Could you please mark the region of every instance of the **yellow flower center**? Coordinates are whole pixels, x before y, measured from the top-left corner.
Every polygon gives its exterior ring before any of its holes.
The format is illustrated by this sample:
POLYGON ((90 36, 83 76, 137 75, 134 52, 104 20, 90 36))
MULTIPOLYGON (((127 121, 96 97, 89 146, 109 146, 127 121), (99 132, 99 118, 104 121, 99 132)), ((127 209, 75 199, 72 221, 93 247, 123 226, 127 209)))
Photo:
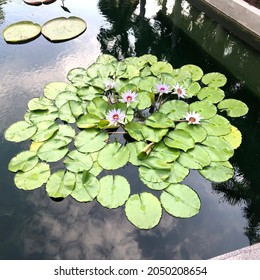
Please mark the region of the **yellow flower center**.
POLYGON ((114 114, 113 117, 114 120, 118 120, 119 119, 119 115, 118 114, 114 114))
POLYGON ((127 96, 127 98, 126 98, 128 102, 131 102, 132 100, 132 96, 127 96))
POLYGON ((196 118, 192 117, 190 117, 189 120, 189 122, 193 123, 196 122, 196 118))

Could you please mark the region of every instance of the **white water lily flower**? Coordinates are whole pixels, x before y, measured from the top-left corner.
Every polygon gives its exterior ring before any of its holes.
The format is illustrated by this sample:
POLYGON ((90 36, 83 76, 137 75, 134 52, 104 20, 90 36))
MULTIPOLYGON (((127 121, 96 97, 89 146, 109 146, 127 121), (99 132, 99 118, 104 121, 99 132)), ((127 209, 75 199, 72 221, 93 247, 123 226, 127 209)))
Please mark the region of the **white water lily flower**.
POLYGON ((189 124, 200 124, 201 116, 200 114, 193 111, 194 112, 188 112, 185 117, 186 121, 188 121, 189 124))
POLYGON ((119 124, 117 123, 123 123, 124 120, 126 116, 124 112, 123 112, 119 109, 111 109, 113 110, 109 110, 106 116, 106 118, 110 123, 110 125, 115 125, 115 126, 119 124))
POLYGON ((115 82, 111 80, 109 80, 105 82, 105 90, 110 90, 114 88, 115 84, 115 82))
POLYGON ((131 104, 129 103, 135 102, 137 97, 137 96, 136 92, 129 90, 123 93, 122 94, 122 99, 120 101, 127 103, 127 107, 131 104))
POLYGON ((156 84, 156 88, 157 92, 161 95, 164 93, 168 93, 170 88, 170 86, 166 84, 156 84))
POLYGON ((177 94, 178 96, 178 98, 185 98, 187 95, 185 88, 177 83, 177 84, 174 85, 174 89, 173 94, 177 94))

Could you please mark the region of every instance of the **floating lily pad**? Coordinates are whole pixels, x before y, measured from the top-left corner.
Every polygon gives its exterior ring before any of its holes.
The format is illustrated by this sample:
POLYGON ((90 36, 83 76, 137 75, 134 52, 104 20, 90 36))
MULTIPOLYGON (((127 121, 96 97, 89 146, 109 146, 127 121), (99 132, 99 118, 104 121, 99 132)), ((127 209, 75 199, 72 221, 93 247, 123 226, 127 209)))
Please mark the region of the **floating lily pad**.
POLYGON ((189 173, 189 169, 185 167, 176 161, 177 162, 172 163, 168 178, 167 177, 165 181, 169 183, 179 183, 183 181, 188 175, 189 173))
POLYGON ((99 152, 97 160, 99 165, 103 168, 109 170, 114 170, 124 166, 128 161, 129 159, 129 150, 124 146, 117 142, 109 144, 108 144, 99 152))
POLYGON ((38 157, 42 160, 46 161, 47 162, 55 162, 60 160, 61 159, 68 153, 69 149, 68 149, 66 141, 54 139, 51 139, 43 144, 39 149, 37 153, 38 157))
POLYGON ((65 159, 64 158, 64 163, 67 169, 72 172, 77 173, 90 170, 93 164, 93 161, 90 155, 78 152, 77 150, 72 150, 74 151, 69 152, 65 159))
POLYGON ((132 195, 127 201, 125 205, 125 212, 128 219, 132 224, 141 229, 150 229, 156 226, 159 222, 161 218, 162 214, 162 209, 160 201, 153 195, 151 193, 143 192, 144 193, 136 194, 132 195))
POLYGON ((59 42, 69 40, 74 38, 80 35, 86 30, 87 26, 84 20, 78 17, 73 16, 68 18, 62 17, 56 18, 49 21, 44 24, 41 31, 43 35, 53 42, 59 42))
POLYGON ((82 103, 78 101, 73 100, 69 100, 69 101, 62 105, 59 110, 59 118, 64 121, 68 123, 75 123, 79 116, 83 114, 83 112, 82 103))
POLYGON ((174 128, 174 123, 171 119, 166 116, 168 115, 159 112, 155 112, 157 113, 153 113, 150 117, 149 116, 145 122, 146 125, 155 128, 174 128))
POLYGON ((207 101, 213 103, 217 103, 221 101, 225 96, 224 92, 223 90, 219 88, 209 87, 205 87, 201 89, 197 95, 200 100, 202 100, 207 101))
POLYGON ((194 140, 196 144, 197 143, 201 142, 206 139, 207 135, 207 131, 201 126, 203 125, 191 125, 187 123, 189 122, 181 122, 176 125, 176 130, 180 129, 185 131, 189 133, 194 140))
POLYGON ((43 111, 47 110, 54 105, 52 101, 48 99, 43 97, 38 97, 40 98, 35 98, 31 99, 28 103, 28 107, 30 111, 43 111))
POLYGON ((147 181, 155 183, 160 183, 165 181, 170 175, 171 169, 170 165, 169 164, 168 169, 151 169, 150 167, 142 166, 139 169, 139 174, 140 178, 142 178, 147 181))
POLYGON ((55 132, 59 129, 59 125, 52 121, 42 121, 44 122, 40 122, 36 125, 37 127, 37 132, 33 135, 32 140, 36 142, 42 142, 46 140, 47 140, 53 136, 55 132))
POLYGON ((6 42, 11 43, 24 43, 32 40, 38 37, 41 33, 41 27, 39 24, 31 22, 32 21, 21 21, 10 25, 3 30, 2 34, 6 42))
POLYGON ((150 156, 156 158, 161 159, 168 163, 171 162, 175 161, 180 155, 180 150, 178 149, 171 148, 164 144, 164 142, 160 142, 154 146, 150 154, 150 156))
POLYGON ((103 206, 112 209, 112 208, 116 208, 123 205, 126 201, 128 198, 130 194, 130 186, 127 180, 123 177, 119 175, 111 176, 113 175, 108 175, 100 179, 100 189, 99 193, 97 197, 97 201, 103 206))
POLYGON ((231 145, 233 149, 237 149, 240 145, 242 141, 242 135, 240 131, 235 126, 231 126, 230 129, 231 129, 230 133, 223 136, 224 139, 231 145))
POLYGON ((206 131, 208 135, 213 136, 220 136, 229 134, 231 130, 231 125, 229 121, 225 118, 217 114, 216 115, 206 122, 203 122, 201 125, 206 131))
POLYGON ((38 6, 44 4, 50 4, 56 1, 57 0, 24 0, 25 3, 31 5, 38 6))
POLYGON ((198 101, 191 103, 189 106, 189 111, 191 112, 195 112, 200 114, 203 120, 204 119, 209 119, 216 115, 217 111, 217 110, 216 106, 211 103, 207 101, 198 101))
POLYGON ((37 163, 33 168, 26 172, 22 172, 20 171, 16 174, 14 179, 15 183, 15 184, 19 189, 28 190, 33 190, 40 187, 45 183, 46 183, 48 179, 50 176, 50 168, 48 164, 44 163, 37 163))
POLYGON ((193 81, 197 81, 201 79, 203 76, 203 72, 201 68, 195 65, 189 64, 187 65, 185 65, 180 68, 180 70, 188 71, 192 74, 191 75, 193 81))
POLYGON ((138 159, 138 154, 143 151, 143 149, 147 146, 145 142, 139 141, 140 142, 134 141, 136 142, 131 142, 127 144, 127 148, 128 148, 130 154, 129 161, 132 164, 137 166, 141 165, 141 160, 138 159))
POLYGON ((44 87, 44 95, 49 99, 54 100, 57 96, 60 93, 66 90, 68 84, 63 82, 52 82, 48 84, 44 87))
POLYGON ((171 148, 180 149, 184 151, 186 151, 194 147, 195 145, 195 141, 187 131, 179 129, 176 129, 176 130, 169 132, 164 138, 164 140, 163 140, 166 145, 171 148))
POLYGON ((187 112, 188 110, 188 105, 186 102, 179 100, 172 100, 167 102, 166 102, 161 106, 159 111, 167 115, 171 120, 176 121, 182 119, 187 112))
POLYGON ((201 169, 206 166, 208 166, 211 162, 211 160, 208 154, 200 145, 196 145, 193 149, 191 149, 185 153, 182 152, 179 158, 178 157, 178 162, 185 167, 191 169, 201 169))
POLYGON ((35 152, 29 151, 24 151, 20 153, 13 158, 11 160, 8 166, 8 169, 13 172, 21 171, 26 172, 32 169, 38 162, 38 158, 35 152))
POLYGON ((76 174, 76 182, 75 187, 72 192, 71 195, 74 199, 80 202, 86 202, 93 201, 97 196, 99 192, 99 182, 95 176, 89 172, 84 172, 76 174))
POLYGON ((59 170, 57 171, 51 175, 46 185, 46 190, 49 196, 55 198, 64 198, 71 194, 75 186, 75 174, 70 172, 66 172, 63 170, 59 170))
POLYGON ((36 133, 37 129, 37 128, 35 125, 28 123, 25 121, 20 121, 13 124, 6 130, 5 135, 5 139, 9 141, 15 142, 19 142, 24 141, 30 138, 36 133))
POLYGON ((75 143, 74 143, 77 150, 83 153, 87 153, 90 152, 90 153, 98 151, 104 147, 106 145, 107 145, 106 141, 107 141, 109 137, 107 133, 108 132, 97 130, 99 129, 97 129, 92 128, 85 131, 81 131, 76 137, 75 139, 75 143))
POLYGON ((232 165, 227 161, 223 161, 219 162, 213 162, 208 166, 199 171, 201 175, 205 177, 207 179, 214 182, 224 182, 232 178, 234 174, 234 171, 232 165))
POLYGON ((140 180, 150 189, 155 190, 157 191, 162 190, 168 187, 171 184, 168 182, 151 182, 146 180, 142 177, 140 177, 140 180))
POLYGON ((227 81, 227 78, 223 74, 216 72, 211 72, 213 73, 208 73, 203 76, 201 81, 206 85, 208 85, 210 87, 221 87, 225 85, 227 81))
POLYGON ((196 192, 186 185, 182 184, 171 184, 170 186, 163 191, 160 198, 163 208, 171 215, 175 217, 184 218, 188 218, 192 217, 197 214, 200 210, 201 205, 200 200, 196 192))
POLYGON ((169 129, 164 128, 158 129, 160 128, 154 128, 146 126, 143 126, 141 132, 143 136, 144 139, 153 142, 157 143, 157 142, 161 141, 163 137, 167 134, 168 130, 169 129))
POLYGON ((239 100, 233 99, 228 99, 221 101, 218 105, 218 109, 219 107, 220 111, 226 111, 228 116, 233 117, 238 117, 243 116, 248 113, 248 109, 247 105, 243 102, 239 100))

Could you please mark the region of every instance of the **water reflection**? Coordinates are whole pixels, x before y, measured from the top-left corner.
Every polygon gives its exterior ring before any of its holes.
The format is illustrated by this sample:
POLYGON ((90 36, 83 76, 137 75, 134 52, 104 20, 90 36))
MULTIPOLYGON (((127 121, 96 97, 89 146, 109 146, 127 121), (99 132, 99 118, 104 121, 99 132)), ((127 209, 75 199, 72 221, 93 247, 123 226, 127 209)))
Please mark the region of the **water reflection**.
MULTIPOLYGON (((249 184, 246 185, 236 177, 237 182, 231 186, 217 185, 212 192, 212 184, 203 178, 196 172, 192 172, 184 182, 197 191, 202 201, 202 209, 198 216, 191 219, 175 219, 164 213, 160 224, 154 229, 147 231, 138 230, 126 220, 123 207, 112 210, 105 209, 95 202, 85 204, 76 202, 69 198, 59 202, 55 202, 48 198, 44 187, 31 192, 20 191, 13 185, 13 175, 7 169, 10 158, 28 147, 28 143, 16 144, 6 142, 3 137, 4 130, 12 123, 22 118, 29 99, 36 96, 42 96, 44 86, 51 81, 65 81, 68 70, 75 67, 87 67, 95 61, 100 52, 113 54, 118 58, 149 53, 157 55, 159 59, 165 58, 177 67, 187 63, 197 64, 208 71, 224 70, 185 36, 183 32, 172 23, 172 17, 183 22, 188 30, 201 32, 202 25, 207 25, 203 12, 196 15, 186 1, 160 1, 145 0, 135 1, 95 1, 67 0, 63 2, 73 15, 81 16, 88 24, 88 30, 77 39, 61 44, 52 44, 41 37, 31 43, 20 46, 8 46, 1 37, 0 76, 0 129, 1 139, 0 152, 1 156, 0 177, 1 194, 0 199, 0 259, 206 259, 248 245, 246 234, 253 244, 259 237, 257 232, 259 195, 256 190, 259 183, 255 170, 252 166, 259 166, 259 129, 256 125, 259 114, 259 104, 253 99, 245 101, 251 108, 249 116, 241 120, 236 124, 242 131, 244 138, 242 149, 237 150, 235 161, 238 171, 249 184), (230 203, 231 200, 219 200, 225 190, 228 194, 230 188, 233 197, 238 196, 240 203, 230 203), (232 193, 243 188, 248 188, 242 192, 232 193)), ((16 1, 0 1, 1 29, 13 21, 19 20, 26 14, 31 20, 44 22, 50 18, 57 16, 62 12, 67 15, 66 11, 60 8, 61 1, 57 1, 51 5, 42 7, 42 15, 38 8, 28 7, 16 1)), ((250 95, 239 79, 233 77, 227 72, 229 83, 227 90, 232 95, 244 99, 250 95)), ((135 170, 127 166, 119 173, 125 175, 137 192, 146 187, 141 185, 135 170)), ((209 29, 203 36, 216 35, 216 44, 221 45, 221 38, 227 36, 220 27, 209 29)), ((230 55, 235 52, 236 44, 230 39, 225 48, 225 57, 231 60, 230 55)))

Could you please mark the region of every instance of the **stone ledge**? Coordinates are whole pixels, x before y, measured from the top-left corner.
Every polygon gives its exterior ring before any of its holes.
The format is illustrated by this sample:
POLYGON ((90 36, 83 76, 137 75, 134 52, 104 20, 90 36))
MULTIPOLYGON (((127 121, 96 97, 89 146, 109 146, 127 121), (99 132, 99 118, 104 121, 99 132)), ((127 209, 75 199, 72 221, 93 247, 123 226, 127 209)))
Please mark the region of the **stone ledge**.
POLYGON ((202 11, 214 20, 222 25, 229 30, 235 35, 259 51, 260 51, 260 10, 250 5, 247 2, 240 0, 188 0, 191 4, 197 8, 202 11))
POLYGON ((260 260, 260 243, 258 243, 251 246, 248 246, 241 249, 224 254, 213 258, 210 260, 260 260))

